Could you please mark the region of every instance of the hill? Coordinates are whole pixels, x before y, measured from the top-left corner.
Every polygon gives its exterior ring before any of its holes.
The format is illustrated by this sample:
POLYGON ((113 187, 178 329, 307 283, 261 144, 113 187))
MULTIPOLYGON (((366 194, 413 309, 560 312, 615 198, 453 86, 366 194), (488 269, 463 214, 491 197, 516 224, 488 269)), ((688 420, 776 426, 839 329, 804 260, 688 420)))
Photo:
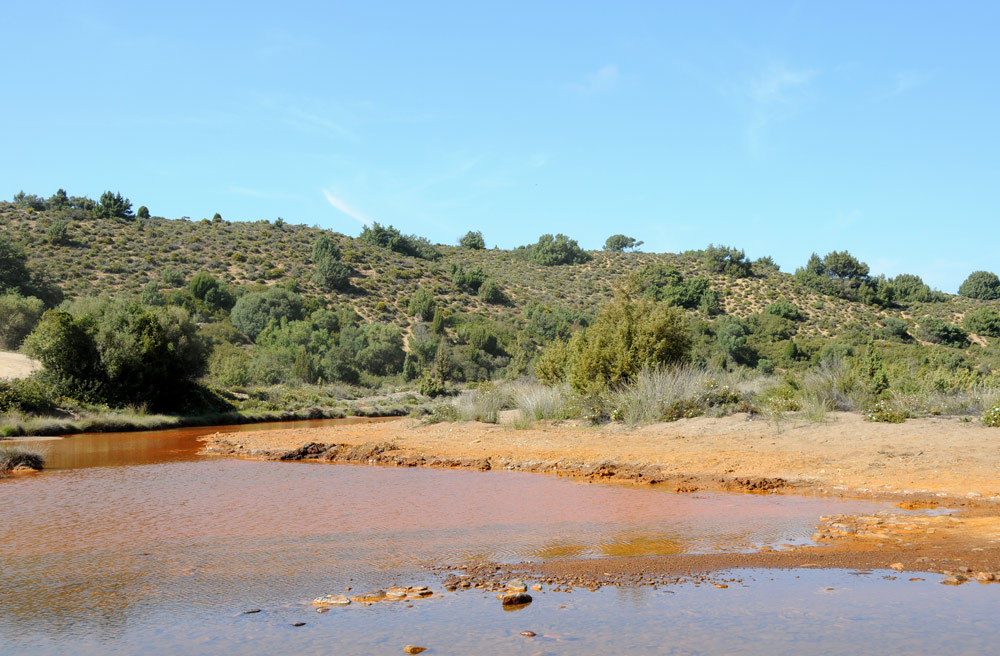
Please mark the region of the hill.
POLYGON ((834 357, 861 358, 875 347, 895 389, 936 386, 944 391, 995 383, 1000 365, 1000 318, 994 322, 998 302, 931 291, 915 276, 879 277, 844 252, 812 257, 796 274, 781 272, 767 256, 751 262, 737 248, 715 247, 680 254, 613 251, 572 252, 571 264, 553 264, 553 251, 578 246, 561 235, 544 243, 526 235, 525 246, 511 251, 435 244, 374 224, 356 237, 283 221, 230 222, 219 216, 197 220, 133 215, 108 193, 101 203, 77 198, 57 202, 24 196, 0 204, 2 235, 22 253, 36 289, 49 285, 74 317, 105 312, 93 299, 134 299, 150 307, 186 309, 206 345, 206 381, 228 389, 289 383, 341 382, 377 386, 394 379, 400 384, 436 376, 457 383, 530 374, 540 351, 591 324, 618 291, 672 305, 685 314, 690 330, 690 360, 713 369, 754 368, 763 373, 802 372, 834 357), (332 264, 333 278, 320 275, 324 262, 332 264))

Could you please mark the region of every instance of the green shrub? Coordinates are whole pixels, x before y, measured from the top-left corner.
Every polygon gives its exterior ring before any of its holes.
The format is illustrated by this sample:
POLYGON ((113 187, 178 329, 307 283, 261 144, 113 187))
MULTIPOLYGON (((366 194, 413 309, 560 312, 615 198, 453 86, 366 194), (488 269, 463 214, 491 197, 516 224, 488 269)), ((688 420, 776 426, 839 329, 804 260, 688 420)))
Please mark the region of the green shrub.
POLYGON ((982 418, 982 422, 989 427, 1000 427, 1000 406, 994 406, 994 407, 987 409, 982 418))
POLYGON ((920 326, 921 336, 927 341, 957 348, 964 348, 969 345, 968 334, 963 328, 934 317, 926 317, 920 320, 920 326))
POLYGON ((1000 313, 995 309, 991 307, 981 307, 966 313, 962 320, 963 327, 972 333, 979 335, 995 337, 1000 337, 1000 313))
POLYGON ((717 246, 710 244, 702 253, 702 260, 707 269, 714 273, 723 273, 732 277, 743 278, 753 275, 751 262, 747 260, 743 250, 721 245, 717 246))
POLYGON ((301 319, 303 310, 303 299, 299 295, 279 287, 273 286, 262 292, 245 294, 234 305, 230 315, 233 325, 252 339, 256 338, 267 326, 272 320, 279 321, 283 318, 289 320, 301 319))
POLYGON ((44 312, 44 305, 42 301, 33 297, 26 298, 15 292, 0 295, 0 349, 15 350, 19 347, 27 335, 32 331, 44 312))
POLYGON ((313 278, 317 285, 327 290, 335 290, 344 289, 349 286, 352 269, 341 261, 341 252, 329 235, 323 233, 314 245, 312 258, 315 268, 313 278))
POLYGON ((199 271, 190 281, 188 288, 193 297, 204 302, 211 310, 228 310, 233 307, 235 301, 227 286, 205 271, 199 271))
POLYGON ((458 288, 467 290, 473 293, 478 293, 487 276, 482 267, 477 265, 473 268, 466 270, 462 264, 452 262, 450 269, 450 277, 452 281, 458 288))
POLYGON ((793 321, 797 321, 802 318, 799 309, 792 303, 788 301, 780 301, 769 304, 765 309, 763 313, 784 318, 793 321))
POLYGON ((435 260, 440 258, 440 253, 425 238, 412 235, 406 236, 392 226, 384 227, 374 221, 371 227, 365 225, 359 237, 362 241, 406 255, 428 260, 435 260))
POLYGON ((509 300, 499 285, 492 279, 488 278, 484 282, 481 287, 479 292, 479 296, 482 301, 489 304, 498 305, 507 304, 509 300))
POLYGON ((634 238, 621 234, 617 234, 609 237, 606 241, 603 250, 615 252, 621 252, 627 250, 632 250, 640 246, 645 242, 638 241, 634 238))
POLYGON ((574 335, 568 344, 566 370, 568 381, 579 392, 590 392, 627 383, 643 368, 678 362, 686 358, 691 343, 685 319, 681 313, 665 304, 643 299, 636 301, 626 295, 619 295, 615 300, 604 306, 592 325, 574 335))
POLYGON ((580 247, 576 241, 563 234, 543 234, 535 244, 525 247, 521 247, 530 261, 543 266, 553 266, 585 263, 591 259, 590 255, 580 247))
POLYGON ((118 192, 114 193, 107 191, 101 195, 100 202, 93 210, 93 214, 97 218, 109 219, 114 218, 132 218, 132 204, 129 199, 125 198, 118 192))
POLYGON ((485 244, 482 233, 478 231, 469 231, 464 236, 459 239, 459 245, 464 248, 475 250, 481 250, 485 248, 485 244))
POLYGON ((969 275, 967 279, 963 282, 958 291, 959 295, 984 300, 994 300, 1000 297, 1000 279, 995 273, 986 271, 976 271, 969 275))
POLYGON ((890 423, 904 423, 906 418, 905 414, 897 410, 893 409, 887 401, 883 399, 878 401, 865 412, 864 416, 865 420, 873 422, 890 423))
POLYGON ((411 316, 419 317, 425 321, 432 321, 436 307, 436 302, 433 294, 425 288, 421 287, 414 294, 410 299, 408 306, 408 311, 411 316))

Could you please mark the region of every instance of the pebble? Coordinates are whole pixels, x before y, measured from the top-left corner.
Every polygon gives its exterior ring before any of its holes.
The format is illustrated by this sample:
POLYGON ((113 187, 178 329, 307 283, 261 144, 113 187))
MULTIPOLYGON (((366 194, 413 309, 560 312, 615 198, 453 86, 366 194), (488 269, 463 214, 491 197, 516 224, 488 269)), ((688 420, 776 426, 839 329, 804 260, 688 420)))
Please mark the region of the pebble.
POLYGON ((903 563, 901 563, 897 562, 890 565, 890 569, 892 569, 896 571, 903 571, 905 567, 903 563))
POLYGON ((536 585, 532 585, 531 588, 533 591, 540 592, 542 591, 542 586, 537 584, 536 585))
POLYGON ((345 606, 350 604, 351 600, 344 595, 335 595, 331 594, 329 595, 324 595, 314 600, 312 603, 318 606, 329 606, 333 605, 340 606, 345 606))
POLYGON ((962 583, 966 582, 967 578, 960 574, 957 574, 946 577, 941 583, 947 585, 961 585, 962 583))
POLYGON ((243 614, 253 614, 260 613, 262 609, 251 609, 243 612, 243 614))
POLYGON ((520 632, 522 633, 519 634, 524 637, 535 637, 536 633, 532 631, 528 630, 520 632))
POLYGON ((407 654, 419 654, 425 651, 428 648, 412 645, 406 645, 404 648, 404 652, 407 654))
POLYGON ((519 579, 515 579, 508 582, 507 587, 510 590, 517 592, 524 592, 528 589, 524 582, 519 579))
POLYGON ((305 625, 307 623, 303 622, 295 622, 291 624, 294 627, 300 627, 305 625))

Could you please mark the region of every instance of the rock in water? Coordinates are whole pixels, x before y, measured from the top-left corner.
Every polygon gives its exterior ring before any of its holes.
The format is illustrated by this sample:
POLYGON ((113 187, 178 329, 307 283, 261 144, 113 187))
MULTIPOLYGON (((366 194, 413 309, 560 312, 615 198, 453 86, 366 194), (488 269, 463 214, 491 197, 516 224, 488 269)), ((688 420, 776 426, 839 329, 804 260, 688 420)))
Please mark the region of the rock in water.
POLYGON ((522 633, 519 634, 524 637, 535 637, 536 633, 532 631, 528 630, 520 632, 522 633))
POLYGON ((406 645, 404 648, 404 652, 407 654, 419 654, 425 651, 428 648, 412 645, 406 645))
POLYGON ((501 599, 503 607, 523 606, 532 602, 532 597, 528 594, 524 592, 516 592, 512 591, 504 594, 501 599))
POLYGON ((336 594, 328 594, 313 600, 313 604, 320 606, 345 606, 350 604, 351 600, 344 595, 336 594))
POLYGON ((350 600, 354 602, 377 602, 386 598, 386 592, 380 589, 351 596, 350 600))

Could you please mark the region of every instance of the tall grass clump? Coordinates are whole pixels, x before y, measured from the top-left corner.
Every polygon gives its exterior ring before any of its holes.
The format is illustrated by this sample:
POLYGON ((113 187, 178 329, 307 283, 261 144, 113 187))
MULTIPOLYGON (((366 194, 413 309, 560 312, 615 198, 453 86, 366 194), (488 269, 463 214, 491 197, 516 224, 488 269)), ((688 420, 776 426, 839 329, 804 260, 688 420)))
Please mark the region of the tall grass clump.
POLYGON ((44 456, 40 451, 21 446, 0 446, 0 478, 6 476, 10 471, 20 468, 39 470, 44 467, 44 456))
POLYGON ((504 386, 500 386, 489 383, 485 383, 473 390, 468 390, 462 393, 454 402, 459 420, 464 421, 480 421, 486 423, 499 423, 499 417, 500 411, 506 408, 510 401, 510 391, 504 386))
POLYGON ((816 368, 804 375, 800 387, 800 396, 803 407, 808 408, 810 413, 824 415, 826 410, 852 410, 859 406, 855 402, 855 388, 854 381, 847 363, 842 359, 823 360, 816 368))
POLYGON ((731 371, 710 371, 684 366, 671 368, 644 369, 629 383, 612 390, 609 398, 612 418, 630 425, 667 421, 704 415, 716 417, 750 409, 752 400, 766 387, 773 383, 773 379, 742 369, 731 371))
POLYGON ((566 386, 546 386, 535 383, 525 383, 514 384, 511 393, 513 404, 520 412, 522 419, 531 420, 565 419, 569 417, 569 410, 567 404, 568 394, 566 386))

